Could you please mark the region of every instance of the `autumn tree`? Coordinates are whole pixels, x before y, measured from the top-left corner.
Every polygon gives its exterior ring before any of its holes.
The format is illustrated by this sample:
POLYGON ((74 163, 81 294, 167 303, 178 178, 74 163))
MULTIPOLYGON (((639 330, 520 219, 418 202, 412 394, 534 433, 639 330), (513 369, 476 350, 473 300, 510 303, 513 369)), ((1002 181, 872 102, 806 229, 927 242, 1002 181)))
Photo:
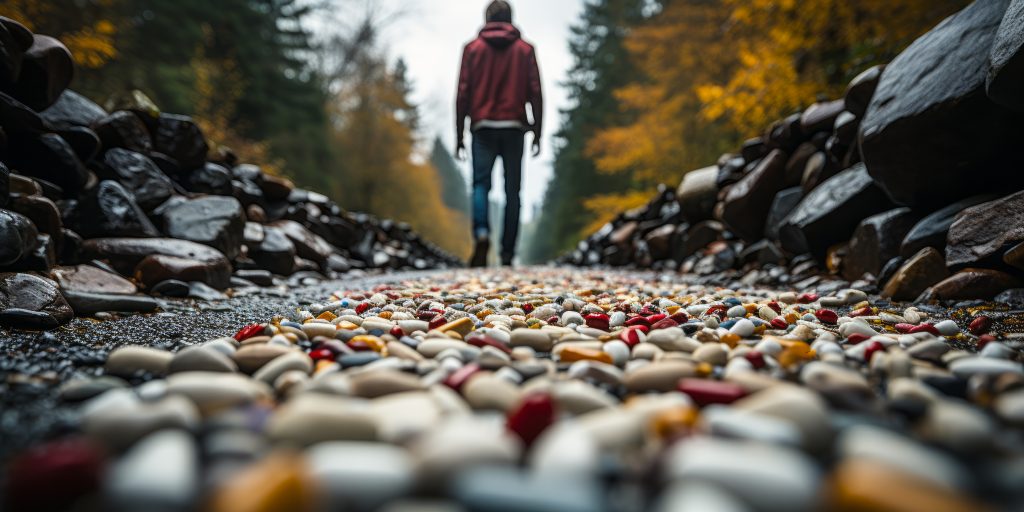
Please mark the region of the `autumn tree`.
MULTIPOLYGON (((659 183, 676 185, 684 173, 714 163, 720 154, 736 149, 742 140, 762 132, 771 122, 812 103, 819 95, 838 97, 855 73, 871 65, 886 62, 924 31, 964 4, 966 0, 860 0, 662 0, 658 14, 630 34, 624 45, 639 71, 630 83, 615 91, 622 107, 635 116, 629 123, 603 127, 589 142, 588 149, 601 171, 609 174, 628 173, 639 186, 652 187, 659 183)), ((644 199, 637 192, 613 193, 591 197, 585 203, 600 225, 600 211, 628 209, 644 199)))
POLYGON ((19 21, 33 31, 58 38, 69 48, 78 66, 88 69, 101 67, 119 55, 115 40, 118 34, 118 24, 122 23, 116 8, 116 0, 90 0, 77 2, 46 0, 4 0, 0 5, 0 15, 19 21))
POLYGON ((833 98, 841 95, 850 79, 871 65, 888 62, 906 46, 941 20, 970 3, 966 0, 721 0, 730 11, 725 37, 731 42, 735 65, 728 76, 702 84, 696 91, 703 105, 701 118, 708 122, 724 122, 733 132, 748 135, 776 119, 805 106, 820 94, 833 98))
MULTIPOLYGON (((553 174, 534 228, 525 231, 525 260, 529 262, 545 262, 572 247, 586 232, 591 225, 607 217, 586 210, 585 201, 592 196, 630 189, 634 182, 628 174, 602 175, 598 171, 593 158, 586 150, 587 143, 599 129, 628 121, 633 116, 621 108, 613 92, 627 84, 636 73, 634 62, 626 50, 624 42, 634 27, 644 20, 646 2, 642 0, 599 0, 587 2, 579 20, 571 29, 569 48, 574 60, 563 86, 567 88, 573 106, 562 112, 561 128, 555 134, 553 174)), ((616 212, 614 207, 602 213, 616 212)))
POLYGON ((394 65, 389 65, 386 53, 378 46, 375 20, 369 17, 357 31, 333 41, 336 52, 343 57, 332 72, 332 88, 337 91, 331 102, 332 145, 345 160, 330 190, 345 208, 407 222, 422 235, 453 254, 465 256, 469 250, 470 230, 467 214, 444 205, 441 178, 433 164, 416 156, 416 131, 419 120, 418 108, 409 100, 412 85, 400 60, 394 65))

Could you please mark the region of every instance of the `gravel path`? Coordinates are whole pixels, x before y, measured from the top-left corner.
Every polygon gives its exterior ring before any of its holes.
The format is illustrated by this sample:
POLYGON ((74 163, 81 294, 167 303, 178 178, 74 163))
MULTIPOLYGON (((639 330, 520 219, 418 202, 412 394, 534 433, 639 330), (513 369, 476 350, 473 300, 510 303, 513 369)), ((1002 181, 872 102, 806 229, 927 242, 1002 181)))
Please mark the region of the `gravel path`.
POLYGON ((232 335, 240 326, 255 322, 266 322, 277 316, 293 316, 297 307, 320 301, 338 289, 364 289, 384 283, 425 276, 429 272, 407 272, 381 275, 366 275, 290 289, 267 288, 253 294, 235 297, 225 301, 199 302, 188 299, 163 299, 163 312, 158 314, 117 316, 102 321, 80 318, 57 330, 46 332, 10 331, 0 327, 0 461, 6 461, 13 452, 46 435, 59 432, 72 418, 71 411, 57 400, 56 392, 61 384, 72 378, 99 375, 108 352, 123 345, 145 345, 174 351, 220 337, 232 335))
POLYGON ((269 289, 219 302, 170 301, 156 315, 82 319, 51 333, 2 333, 0 454, 5 462, 14 452, 50 439, 64 439, 18 459, 7 476, 6 505, 65 505, 82 498, 99 499, 110 510, 187 510, 203 499, 211 510, 259 510, 274 503, 366 510, 438 501, 474 510, 638 511, 643 510, 970 510, 1019 502, 1022 496, 1016 477, 1024 472, 1024 369, 1021 363, 1021 311, 978 302, 942 306, 893 304, 858 290, 820 284, 818 290, 727 289, 687 276, 641 272, 533 268, 366 276, 286 289, 269 289), (32 501, 53 481, 63 482, 49 503, 32 501))

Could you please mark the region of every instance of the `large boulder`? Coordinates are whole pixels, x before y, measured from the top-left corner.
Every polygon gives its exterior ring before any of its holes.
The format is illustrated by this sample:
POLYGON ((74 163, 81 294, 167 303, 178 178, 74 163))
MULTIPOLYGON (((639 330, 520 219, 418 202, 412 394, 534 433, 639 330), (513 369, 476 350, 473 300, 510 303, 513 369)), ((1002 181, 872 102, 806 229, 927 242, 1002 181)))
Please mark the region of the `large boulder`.
POLYGON ((855 116, 860 117, 865 114, 875 93, 885 67, 881 65, 876 65, 862 72, 852 80, 847 89, 845 96, 845 109, 855 116))
POLYGON ((845 109, 845 101, 841 99, 833 101, 815 103, 802 113, 800 122, 801 126, 801 132, 808 137, 819 132, 831 131, 835 122, 836 117, 845 109))
POLYGON ((9 18, 0 16, 0 89, 9 89, 16 81, 19 76, 25 52, 30 48, 33 42, 33 35, 25 26, 9 18))
POLYGON ((74 126, 55 132, 68 143, 79 160, 85 164, 89 164, 92 160, 99 152, 101 145, 100 139, 94 131, 87 127, 74 126))
POLYGON ((980 0, 949 18, 916 41, 886 67, 861 127, 861 151, 870 173, 897 203, 912 206, 939 206, 970 195, 1024 183, 1024 172, 1020 171, 1024 156, 1019 150, 1020 141, 1024 139, 1024 115, 1012 112, 992 102, 985 93, 989 51, 1010 0, 980 0))
POLYGON ((926 216, 916 223, 903 239, 900 250, 900 257, 908 258, 926 247, 932 247, 944 253, 949 229, 960 213, 966 209, 976 205, 997 199, 997 196, 989 195, 980 195, 963 199, 934 212, 926 216))
POLYGON ((60 212, 56 204, 48 198, 41 196, 30 196, 20 195, 13 198, 9 206, 10 210, 21 214, 30 219, 40 233, 44 233, 50 236, 54 244, 55 249, 59 252, 62 246, 63 238, 63 225, 60 212))
POLYGON ((15 172, 49 182, 61 188, 67 196, 74 195, 84 187, 88 179, 88 172, 71 145, 60 136, 51 132, 37 136, 22 136, 12 137, 8 161, 15 172))
POLYGON ((791 214, 796 208, 804 197, 803 190, 799 187, 792 187, 783 190, 776 194, 766 219, 764 235, 768 240, 778 240, 779 230, 783 220, 791 214))
POLYGON ((175 160, 182 171, 188 171, 202 167, 205 163, 209 147, 199 127, 189 117, 169 114, 160 114, 152 134, 153 149, 175 160))
POLYGON ((101 107, 83 96, 69 89, 64 91, 53 105, 39 114, 54 130, 63 130, 74 127, 90 127, 108 114, 101 107))
POLYGON ((866 275, 878 276, 887 262, 899 255, 901 241, 919 219, 920 215, 908 208, 898 208, 865 218, 859 225, 850 241, 847 255, 843 262, 843 277, 850 281, 856 281, 866 275))
POLYGON ((288 220, 282 220, 269 225, 279 229, 294 245, 298 256, 315 262, 320 265, 324 265, 332 253, 333 254, 337 251, 326 240, 310 231, 302 225, 296 222, 288 220))
POLYGON ((869 176, 863 164, 859 164, 834 176, 810 192, 782 223, 779 229, 779 239, 784 249, 796 255, 807 251, 821 259, 832 245, 849 239, 861 220, 868 216, 887 210, 892 206, 885 194, 869 176))
POLYGON ((718 195, 717 179, 719 170, 718 165, 692 171, 686 174, 677 190, 677 200, 681 208, 684 218, 691 223, 695 223, 711 219, 718 195))
POLYGON ((216 248, 228 258, 232 260, 238 256, 242 245, 245 226, 245 217, 242 205, 234 197, 216 196, 205 196, 199 198, 183 200, 170 205, 162 212, 165 233, 170 237, 200 243, 216 248))
POLYGON ((225 167, 212 163, 207 163, 202 166, 191 171, 183 184, 189 191, 198 193, 222 195, 233 195, 232 174, 225 167))
POLYGON ((0 268, 7 268, 19 261, 36 247, 38 234, 37 228, 28 218, 21 214, 6 210, 0 209, 0 268))
POLYGON ((786 153, 776 148, 763 159, 757 167, 738 182, 730 187, 721 206, 721 220, 735 233, 747 241, 754 242, 763 237, 765 219, 771 207, 772 202, 776 194, 785 187, 785 171, 788 158, 786 153))
POLYGON ((135 113, 127 111, 118 111, 96 120, 93 126, 101 141, 104 149, 121 148, 142 153, 148 153, 152 148, 152 142, 148 129, 139 117, 135 113))
POLYGON ((83 245, 83 253, 86 258, 108 261, 118 273, 134 276, 148 288, 169 278, 187 282, 198 281, 220 289, 229 287, 232 267, 226 257, 214 248, 192 242, 182 240, 155 238, 149 239, 127 238, 101 238, 86 241, 83 245))
POLYGON ((295 246, 282 230, 271 226, 265 226, 262 231, 262 238, 247 240, 248 255, 258 267, 279 275, 290 275, 295 271, 296 259, 296 250, 295 246))
POLYGON ((43 120, 38 113, 11 96, 0 91, 0 127, 3 131, 6 138, 11 139, 17 136, 38 135, 44 132, 46 128, 43 120))
POLYGON ((899 301, 911 301, 916 299, 931 286, 949 277, 949 272, 941 253, 934 248, 926 247, 912 257, 900 267, 884 286, 881 296, 899 301))
POLYGON ((118 275, 91 265, 57 267, 51 272, 64 291, 84 293, 96 293, 129 295, 137 292, 136 284, 118 275))
POLYGON ((13 95, 25 104, 37 111, 43 111, 55 103, 70 83, 74 72, 73 58, 69 50, 58 40, 49 36, 34 34, 32 46, 25 52, 18 78, 12 89, 13 95))
POLYGON ((991 49, 987 79, 987 90, 989 98, 1003 106, 1024 112, 1024 0, 1013 0, 1000 25, 991 49))
POLYGON ((128 236, 133 237, 160 237, 159 232, 135 201, 133 195, 116 181, 104 180, 94 189, 87 192, 80 203, 75 231, 86 237, 128 236))
POLYGON ((145 211, 151 211, 171 197, 175 192, 174 186, 170 179, 145 155, 124 149, 117 148, 106 151, 99 167, 103 178, 116 180, 133 193, 136 203, 145 211))
POLYGON ((969 266, 989 266, 1001 264, 1004 253, 1024 240, 1024 190, 998 200, 980 204, 967 209, 960 213, 949 229, 946 251, 947 264, 952 268, 963 268, 969 266))
POLYGON ((30 274, 5 273, 0 275, 0 324, 13 327, 51 329, 68 322, 74 317, 73 312, 54 281, 30 274))
POLYGON ((929 288, 919 299, 923 301, 940 300, 991 300, 1004 291, 1021 287, 1021 281, 1016 277, 1001 271, 989 269, 966 268, 929 288))

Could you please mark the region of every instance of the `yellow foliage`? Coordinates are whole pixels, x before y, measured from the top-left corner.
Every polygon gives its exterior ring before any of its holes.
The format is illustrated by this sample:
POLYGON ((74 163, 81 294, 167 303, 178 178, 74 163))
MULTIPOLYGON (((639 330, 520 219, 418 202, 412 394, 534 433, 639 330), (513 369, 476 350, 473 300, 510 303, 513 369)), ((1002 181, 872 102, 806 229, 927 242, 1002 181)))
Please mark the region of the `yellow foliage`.
POLYGON ((700 118, 701 103, 696 87, 716 80, 725 73, 731 60, 729 46, 722 39, 722 28, 728 19, 729 11, 719 3, 690 0, 670 4, 653 21, 634 30, 626 40, 626 47, 642 76, 632 84, 615 92, 622 108, 634 116, 634 121, 629 125, 609 127, 600 131, 588 142, 587 153, 595 162, 599 171, 606 173, 630 173, 636 184, 643 188, 662 183, 675 183, 683 172, 700 167, 721 152, 721 128, 700 118))
POLYGON ((344 158, 346 174, 334 182, 333 196, 339 198, 342 206, 350 210, 371 213, 380 217, 406 222, 426 239, 459 257, 467 257, 471 248, 471 227, 466 215, 446 207, 443 203, 439 171, 430 164, 413 162, 415 141, 411 119, 415 108, 409 104, 399 79, 380 62, 368 60, 359 63, 360 70, 340 85, 338 92, 328 108, 332 121, 332 141, 337 152, 344 158))
MULTIPOLYGON (((87 68, 100 68, 117 56, 116 42, 117 28, 116 21, 102 17, 94 20, 84 19, 88 16, 69 16, 68 7, 52 0, 4 0, 0 8, 0 15, 6 16, 21 22, 28 28, 59 39, 67 46, 78 65, 87 68)), ((93 11, 104 14, 109 14, 116 0, 92 0, 93 11)))
POLYGON ((722 0, 732 11, 726 36, 738 53, 738 65, 729 78, 705 84, 697 90, 704 107, 700 113, 706 121, 721 121, 732 130, 747 134, 755 132, 773 121, 807 105, 820 93, 833 98, 841 95, 849 78, 866 67, 886 60, 941 19, 967 4, 967 0, 863 0, 854 2, 840 0, 722 0))
POLYGON ((588 143, 587 152, 602 173, 628 173, 641 188, 659 183, 675 184, 684 172, 713 163, 721 153, 734 150, 742 140, 767 128, 772 122, 812 103, 819 94, 839 98, 851 77, 864 68, 886 60, 941 19, 966 4, 968 0, 685 0, 668 1, 662 11, 627 35, 626 46, 641 75, 631 84, 616 92, 622 108, 634 117, 629 125, 604 127, 588 143))
POLYGON ((655 193, 652 189, 615 194, 609 194, 590 197, 584 201, 584 208, 591 214, 592 222, 580 232, 585 233, 593 233, 612 220, 621 212, 630 210, 648 204, 655 193))

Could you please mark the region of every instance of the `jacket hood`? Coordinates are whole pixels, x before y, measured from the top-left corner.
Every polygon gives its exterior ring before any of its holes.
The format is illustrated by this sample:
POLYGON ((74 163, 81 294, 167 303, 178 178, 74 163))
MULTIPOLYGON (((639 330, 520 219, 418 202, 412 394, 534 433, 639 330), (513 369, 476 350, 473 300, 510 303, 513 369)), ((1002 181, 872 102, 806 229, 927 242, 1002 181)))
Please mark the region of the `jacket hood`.
POLYGON ((478 36, 491 46, 499 48, 505 48, 515 43, 521 36, 520 31, 512 24, 501 22, 492 22, 486 24, 480 32, 478 36))

